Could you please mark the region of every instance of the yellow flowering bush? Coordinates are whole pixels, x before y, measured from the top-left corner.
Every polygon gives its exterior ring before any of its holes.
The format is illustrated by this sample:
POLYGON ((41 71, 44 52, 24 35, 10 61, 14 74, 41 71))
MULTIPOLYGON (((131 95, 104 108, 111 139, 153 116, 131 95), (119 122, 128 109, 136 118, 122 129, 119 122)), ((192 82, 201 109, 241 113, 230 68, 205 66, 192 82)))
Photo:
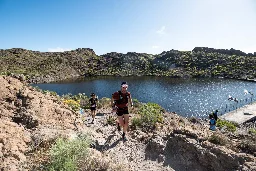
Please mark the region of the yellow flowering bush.
POLYGON ((76 100, 69 99, 65 100, 64 99, 64 104, 66 104, 71 107, 73 111, 78 111, 80 108, 80 100, 76 100))

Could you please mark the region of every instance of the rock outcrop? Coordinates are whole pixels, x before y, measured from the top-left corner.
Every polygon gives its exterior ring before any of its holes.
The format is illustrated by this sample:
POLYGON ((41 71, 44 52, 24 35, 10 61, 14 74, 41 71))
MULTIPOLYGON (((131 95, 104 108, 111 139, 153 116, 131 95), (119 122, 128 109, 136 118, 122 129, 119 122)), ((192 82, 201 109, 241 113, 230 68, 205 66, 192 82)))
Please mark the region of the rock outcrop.
POLYGON ((76 120, 77 116, 56 98, 48 94, 43 94, 37 91, 32 87, 30 87, 16 79, 11 77, 0 77, 0 143, 0 168, 5 171, 16 170, 27 167, 28 160, 26 154, 34 150, 44 143, 54 140, 60 136, 68 136, 72 134, 82 127, 79 126, 79 120, 76 120))
POLYGON ((204 47, 197 47, 190 51, 181 51, 175 50, 165 51, 160 54, 155 55, 143 53, 129 52, 125 54, 113 52, 98 56, 92 49, 86 48, 80 48, 75 50, 63 52, 40 52, 17 48, 4 50, 0 50, 0 74, 6 75, 15 74, 22 74, 24 79, 32 83, 53 82, 77 77, 100 76, 112 76, 149 75, 158 76, 181 77, 221 77, 248 80, 254 80, 256 75, 255 64, 256 66, 256 55, 247 54, 239 50, 231 49, 216 49, 204 47))

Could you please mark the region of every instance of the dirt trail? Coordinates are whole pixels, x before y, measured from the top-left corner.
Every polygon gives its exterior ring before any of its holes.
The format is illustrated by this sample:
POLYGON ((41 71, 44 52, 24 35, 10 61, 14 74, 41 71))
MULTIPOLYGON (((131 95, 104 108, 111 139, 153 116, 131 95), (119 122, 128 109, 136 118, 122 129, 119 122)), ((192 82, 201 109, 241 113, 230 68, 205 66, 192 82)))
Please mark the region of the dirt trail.
MULTIPOLYGON (((111 158, 111 162, 123 165, 123 170, 143 171, 154 170, 172 171, 175 169, 163 165, 163 161, 159 162, 155 160, 146 159, 147 148, 147 144, 140 142, 135 138, 139 137, 133 137, 135 132, 127 134, 128 141, 123 142, 122 137, 122 131, 118 131, 116 126, 106 125, 106 121, 108 116, 115 116, 109 112, 107 108, 106 110, 98 110, 98 113, 95 119, 94 124, 91 123, 92 119, 86 114, 85 120, 85 124, 93 130, 92 133, 95 141, 95 149, 99 151, 106 157, 111 158)), ((151 148, 149 151, 150 152, 151 148)))

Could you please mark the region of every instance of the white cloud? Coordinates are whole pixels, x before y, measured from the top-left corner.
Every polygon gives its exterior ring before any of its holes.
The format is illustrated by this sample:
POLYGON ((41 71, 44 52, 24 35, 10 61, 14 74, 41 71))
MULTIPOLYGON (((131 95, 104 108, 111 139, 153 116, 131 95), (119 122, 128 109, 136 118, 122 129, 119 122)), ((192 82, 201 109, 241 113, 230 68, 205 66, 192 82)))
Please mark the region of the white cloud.
POLYGON ((156 33, 161 35, 166 34, 165 29, 166 31, 166 27, 164 26, 163 26, 158 30, 157 29, 156 33))
POLYGON ((72 49, 66 49, 59 47, 55 48, 48 48, 48 51, 51 52, 60 52, 69 51, 72 49))
POLYGON ((155 45, 151 47, 154 49, 158 49, 160 47, 155 45))

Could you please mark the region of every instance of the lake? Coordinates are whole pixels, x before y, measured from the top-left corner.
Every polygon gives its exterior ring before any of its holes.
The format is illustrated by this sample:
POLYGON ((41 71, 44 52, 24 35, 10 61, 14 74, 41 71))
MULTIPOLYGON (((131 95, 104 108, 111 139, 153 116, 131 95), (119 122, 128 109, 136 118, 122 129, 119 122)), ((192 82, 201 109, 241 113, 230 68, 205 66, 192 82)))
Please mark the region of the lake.
POLYGON ((117 77, 110 76, 106 77, 96 77, 65 81, 54 83, 37 84, 31 85, 41 88, 39 89, 54 91, 61 95, 70 93, 74 95, 80 93, 85 93, 88 97, 93 91, 99 98, 106 97, 110 97, 113 92, 120 90, 120 85, 122 81, 127 81, 129 85, 128 89, 131 93, 133 98, 137 99, 141 102, 153 102, 159 104, 169 112, 175 112, 182 116, 189 117, 193 116, 203 118, 207 117, 212 111, 218 109, 220 114, 223 114, 252 102, 255 101, 256 89, 256 82, 251 82, 238 80, 228 79, 198 78, 192 78, 186 79, 180 78, 158 77, 145 76, 137 77, 117 77), (238 102, 228 100, 229 96, 231 96, 238 99, 238 102), (246 90, 254 94, 254 95, 247 93, 246 95, 245 90, 246 90))

